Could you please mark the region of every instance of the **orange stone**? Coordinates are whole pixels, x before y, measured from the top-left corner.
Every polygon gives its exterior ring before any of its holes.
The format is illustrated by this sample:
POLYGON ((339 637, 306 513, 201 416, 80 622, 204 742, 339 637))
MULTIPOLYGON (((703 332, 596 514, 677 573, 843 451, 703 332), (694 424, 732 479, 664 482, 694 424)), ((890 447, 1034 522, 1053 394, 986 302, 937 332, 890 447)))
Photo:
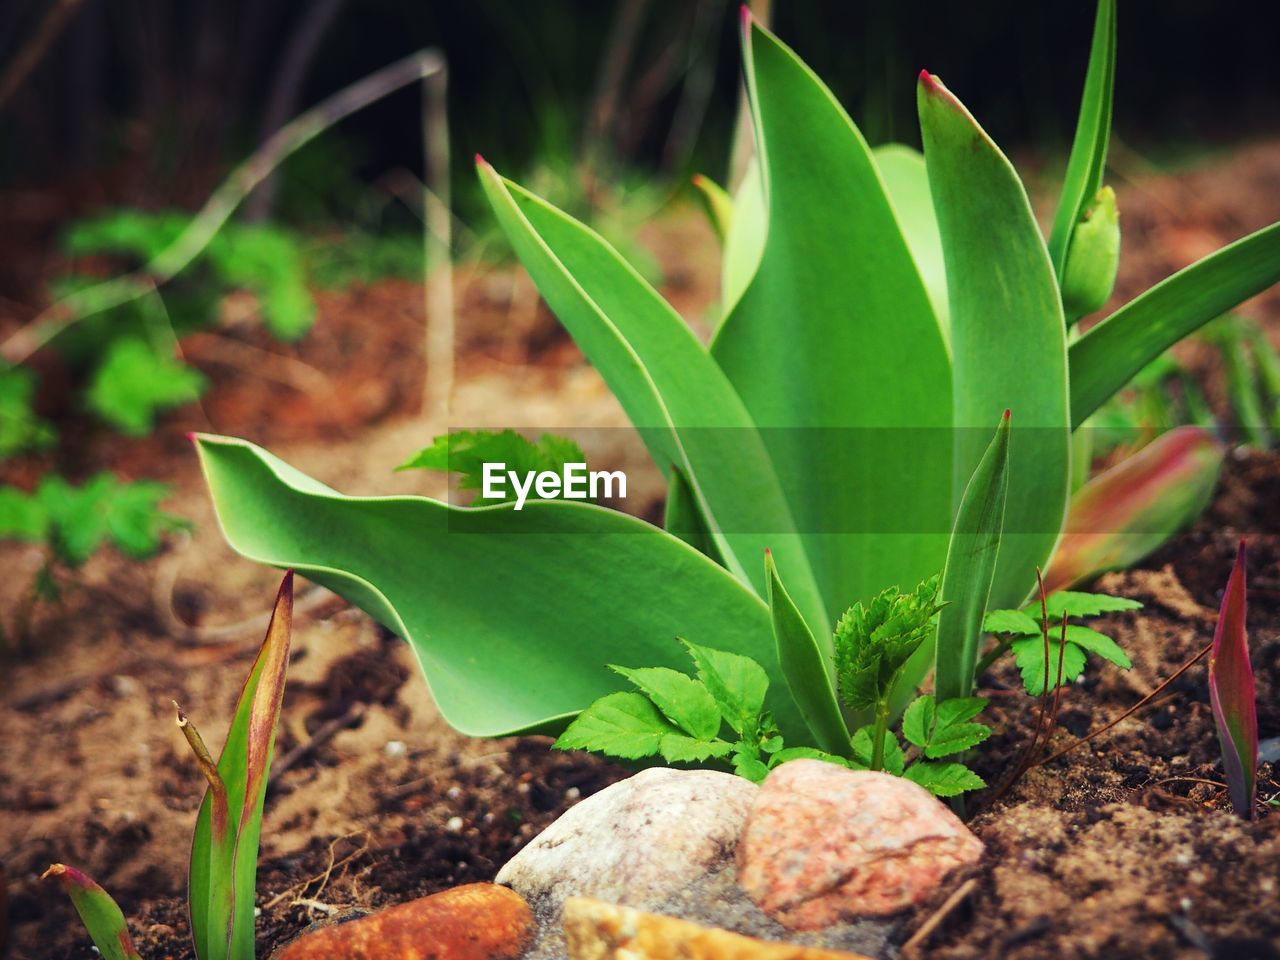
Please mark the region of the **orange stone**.
POLYGON ((478 882, 385 909, 355 921, 324 928, 299 938, 275 954, 275 960, 331 960, 338 957, 353 960, 515 960, 527 949, 537 929, 531 910, 521 896, 508 888, 478 882))

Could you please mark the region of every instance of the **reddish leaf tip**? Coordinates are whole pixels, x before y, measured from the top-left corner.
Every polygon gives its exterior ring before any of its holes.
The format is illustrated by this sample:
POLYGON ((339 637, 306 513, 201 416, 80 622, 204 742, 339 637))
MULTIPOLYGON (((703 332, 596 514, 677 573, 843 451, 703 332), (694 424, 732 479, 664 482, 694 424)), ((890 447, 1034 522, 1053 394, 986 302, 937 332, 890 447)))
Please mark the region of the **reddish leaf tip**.
POLYGON ((743 3, 740 8, 740 15, 741 23, 744 29, 748 29, 753 21, 753 18, 749 4, 743 3))
POLYGON ((765 548, 765 552, 764 550, 766 556, 770 556, 772 555, 771 550, 771 548, 765 548))
POLYGON ((477 166, 492 169, 491 165, 489 164, 481 154, 477 152, 475 155, 474 159, 477 166))
POLYGON ((50 877, 60 877, 67 873, 68 868, 65 864, 59 863, 54 863, 49 866, 45 872, 41 875, 40 879, 44 880, 50 877))
POLYGON ((1011 418, 1011 409, 1006 408, 1003 414, 1003 420, 1008 422, 1011 418))
POLYGON ((691 180, 692 184, 701 187, 706 181, 706 177, 700 173, 696 173, 692 175, 691 180))
POLYGON ((193 431, 189 431, 185 433, 186 439, 190 442, 195 443, 197 439, 197 434, 193 431))

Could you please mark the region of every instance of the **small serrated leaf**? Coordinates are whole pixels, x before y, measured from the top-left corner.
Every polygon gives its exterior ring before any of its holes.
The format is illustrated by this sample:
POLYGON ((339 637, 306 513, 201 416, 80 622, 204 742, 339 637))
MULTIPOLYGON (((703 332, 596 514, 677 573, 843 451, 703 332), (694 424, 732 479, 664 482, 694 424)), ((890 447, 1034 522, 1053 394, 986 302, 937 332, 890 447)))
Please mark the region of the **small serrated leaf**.
MULTIPOLYGON (((1040 696, 1045 690, 1045 665, 1043 638, 1026 638, 1012 642, 1011 646, 1021 673, 1026 692, 1032 696, 1040 696)), ((1083 670, 1086 658, 1084 650, 1068 641, 1062 654, 1062 684, 1074 681, 1083 670)), ((1050 642, 1048 676, 1050 689, 1055 688, 1058 675, 1060 641, 1055 639, 1050 642)))
POLYGON ((1141 609, 1144 604, 1132 599, 1104 594, 1062 590, 1050 594, 1045 601, 1050 621, 1060 621, 1064 614, 1070 617, 1092 617, 1105 613, 1141 609))
POLYGON ((157 352, 139 337, 123 337, 111 343, 105 358, 95 373, 86 395, 88 407, 108 423, 130 436, 144 436, 152 430, 157 412, 195 400, 203 393, 207 382, 202 374, 171 357, 157 352))
POLYGON ((678 733, 663 735, 658 750, 668 763, 701 763, 713 757, 720 758, 728 756, 732 752, 733 744, 720 739, 709 740, 694 738, 678 733))
POLYGON ((1089 653, 1095 654, 1124 669, 1130 669, 1132 665, 1131 660, 1113 639, 1091 628, 1081 625, 1069 624, 1066 629, 1066 637, 1067 641, 1080 647, 1089 653))
POLYGON ((658 754, 663 736, 680 732, 666 720, 650 700, 644 694, 623 691, 611 694, 597 700, 580 713, 553 744, 554 748, 564 750, 586 750, 628 760, 642 759, 658 754))
POLYGON ((983 627, 985 632, 1020 635, 1037 635, 1041 633, 1041 626, 1036 620, 1022 610, 994 610, 989 612, 984 616, 983 627))
POLYGON ((906 770, 903 776, 939 797, 952 797, 968 791, 985 788, 986 784, 983 779, 963 764, 956 762, 936 762, 922 761, 915 764, 906 770))
POLYGON ((736 774, 754 783, 761 783, 769 773, 769 768, 757 758, 743 755, 735 755, 734 762, 734 769, 736 774))
POLYGON ((835 764, 840 766, 849 767, 848 760, 811 747, 800 746, 782 749, 773 755, 770 760, 770 768, 775 767, 792 760, 803 759, 812 759, 835 764))
POLYGON ((725 722, 739 735, 747 736, 755 732, 770 684, 765 669, 749 657, 725 652, 682 641, 694 662, 698 678, 714 699, 725 722))
POLYGON ((934 721, 934 696, 924 695, 911 702, 903 713, 901 728, 904 738, 913 745, 923 748, 929 744, 934 721))
POLYGON ((629 680, 654 703, 671 722, 697 740, 711 740, 719 733, 721 722, 720 710, 711 694, 702 683, 678 671, 666 667, 632 668, 610 665, 610 669, 629 680))
POLYGON ((939 725, 935 730, 931 742, 923 754, 930 759, 936 759, 965 751, 985 741, 992 733, 990 728, 980 723, 956 723, 943 727, 939 725))

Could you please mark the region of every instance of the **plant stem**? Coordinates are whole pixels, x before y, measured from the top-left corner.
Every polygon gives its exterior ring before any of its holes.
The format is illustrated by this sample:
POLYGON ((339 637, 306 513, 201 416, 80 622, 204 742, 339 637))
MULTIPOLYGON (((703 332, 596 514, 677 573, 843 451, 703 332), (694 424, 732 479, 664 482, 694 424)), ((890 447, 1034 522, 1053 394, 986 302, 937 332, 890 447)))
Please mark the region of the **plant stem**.
POLYGON ((890 712, 888 697, 877 703, 875 725, 873 733, 873 745, 870 769, 874 771, 880 771, 884 769, 884 763, 885 741, 890 712))

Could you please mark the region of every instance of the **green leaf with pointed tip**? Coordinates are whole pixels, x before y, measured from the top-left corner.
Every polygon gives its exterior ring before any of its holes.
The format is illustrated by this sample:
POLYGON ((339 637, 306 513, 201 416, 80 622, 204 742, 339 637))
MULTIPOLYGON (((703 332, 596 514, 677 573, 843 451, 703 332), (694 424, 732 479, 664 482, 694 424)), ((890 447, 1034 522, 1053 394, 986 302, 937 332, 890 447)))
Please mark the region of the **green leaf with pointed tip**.
POLYGON ((949 315, 945 261, 924 156, 918 151, 902 144, 888 144, 873 148, 872 153, 897 216, 898 221, 927 291, 944 338, 949 336, 949 315))
POLYGON ((906 770, 903 776, 939 797, 953 797, 965 792, 984 788, 986 784, 982 778, 963 764, 956 762, 932 762, 922 761, 914 764, 906 770))
POLYGON ((986 610, 1000 555, 1008 489, 1010 485, 1010 414, 1006 411, 986 452, 971 477, 958 511, 941 584, 942 609, 939 614, 935 656, 935 688, 937 697, 943 701, 968 697, 972 688, 986 610))
POLYGON ((1061 195, 1048 243, 1049 254, 1056 274, 1059 278, 1064 276, 1072 235, 1102 183, 1111 126, 1116 54, 1116 0, 1099 0, 1097 9, 1089 61, 1075 135, 1061 195))
POLYGON ((63 864, 54 864, 45 872, 44 877, 53 876, 58 880, 71 899, 94 944, 104 960, 141 960, 132 943, 125 919, 118 905, 103 888, 81 871, 63 864))
POLYGON ((288 664, 292 622, 293 574, 289 571, 282 582, 264 640, 239 697, 217 768, 226 792, 229 834, 222 834, 213 815, 213 794, 207 789, 201 805, 193 838, 189 876, 189 903, 193 941, 200 960, 253 960, 255 947, 255 902, 257 863, 263 806, 288 664))
POLYGON ((718 734, 722 720, 720 711, 712 695, 702 683, 676 670, 664 667, 630 668, 612 665, 611 669, 628 680, 652 701, 672 723, 696 740, 709 740, 718 734))
POLYGON ((735 389, 681 318, 599 235, 480 163, 480 180, 501 225, 546 301, 611 387, 662 470, 679 466, 730 570, 764 596, 764 583, 757 559, 766 547, 772 547, 792 581, 797 600, 807 619, 825 628, 824 605, 769 455, 735 389))
POLYGON ((226 438, 200 437, 197 446, 224 533, 234 549, 258 562, 289 567, 347 598, 411 644, 446 721, 472 737, 561 730, 572 716, 600 697, 627 686, 605 663, 616 662, 683 668, 689 662, 672 637, 751 657, 765 669, 771 681, 768 705, 787 739, 806 741, 804 724, 783 685, 766 605, 727 571, 674 537, 642 521, 580 501, 536 502, 517 513, 508 505, 465 510, 420 497, 355 498, 342 496, 251 444, 226 438))
POLYGON ((698 678, 714 699, 725 722, 741 736, 748 737, 756 731, 769 687, 769 677, 763 668, 751 658, 701 646, 684 641, 684 645, 694 662, 698 678))
MULTIPOLYGON (((1045 691, 1046 664, 1043 637, 1014 640, 1011 647, 1015 655, 1015 660, 1021 672, 1025 690, 1030 696, 1039 696, 1045 691)), ((1068 641, 1061 655, 1061 678, 1064 685, 1074 681, 1084 669, 1086 658, 1085 651, 1068 641)), ((1056 689, 1060 660, 1060 650, 1064 645, 1057 639, 1052 639, 1049 645, 1048 673, 1049 689, 1056 689)))
POLYGON ((836 697, 834 672, 830 653, 821 648, 782 584, 771 554, 766 552, 767 593, 779 661, 788 688, 816 743, 827 752, 848 756, 850 737, 836 697))
POLYGON ((928 172, 946 258, 953 360, 953 393, 957 433, 954 471, 957 499, 986 451, 989 425, 1008 409, 1018 420, 1019 432, 1010 454, 1005 528, 989 602, 996 607, 1018 607, 1034 586, 1034 568, 1045 566, 1061 528, 1069 487, 1070 441, 1068 413, 1065 321, 1054 273, 1023 186, 1010 163, 954 95, 937 78, 922 73, 917 96, 928 172))
POLYGON ((734 200, 726 190, 708 177, 702 174, 695 174, 692 178, 692 183, 702 204, 708 220, 723 245, 728 235, 734 214, 734 200))
POLYGON ((1128 598, 1103 594, 1064 590, 1059 590, 1046 597, 1046 610, 1051 621, 1059 621, 1064 614, 1070 617, 1094 617, 1104 613, 1136 610, 1142 608, 1143 603, 1128 598))
MULTIPOLYGON (((765 437, 827 603, 828 622, 859 597, 870 597, 889 583, 914 583, 940 568, 946 539, 942 532, 950 519, 951 389, 946 347, 921 277, 867 143, 828 89, 796 55, 765 29, 751 22, 744 36, 747 81, 768 208, 768 227, 762 259, 752 281, 716 336, 712 349, 765 437)), ((775 548, 780 568, 815 634, 826 632, 801 603, 797 581, 775 548)))
POLYGON ((646 696, 635 692, 616 692, 600 698, 583 710, 563 732, 553 746, 562 750, 587 750, 623 759, 634 760, 652 756, 659 751, 664 737, 679 733, 646 696))
POLYGON ((1019 610, 991 610, 985 616, 983 622, 983 630, 992 633, 1001 633, 1019 635, 1040 635, 1042 626, 1026 612, 1019 610))
POLYGON ((1172 345, 1235 306, 1280 281, 1280 222, 1247 236, 1181 270, 1134 299, 1091 328, 1070 346, 1071 396, 1071 421, 1076 428, 1129 380, 1172 345))

